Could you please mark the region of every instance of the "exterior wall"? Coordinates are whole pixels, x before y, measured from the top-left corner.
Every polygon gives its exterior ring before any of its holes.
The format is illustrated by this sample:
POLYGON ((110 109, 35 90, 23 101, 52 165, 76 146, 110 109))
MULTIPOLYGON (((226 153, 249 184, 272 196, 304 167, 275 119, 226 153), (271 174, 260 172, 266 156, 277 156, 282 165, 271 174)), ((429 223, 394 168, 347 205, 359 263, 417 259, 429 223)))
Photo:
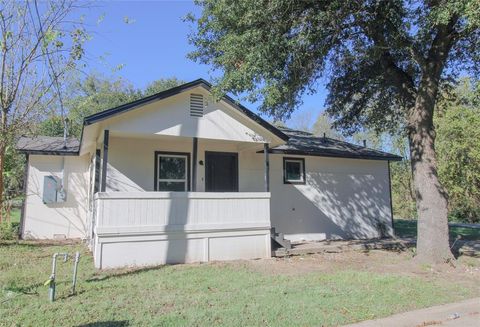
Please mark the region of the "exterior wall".
MULTIPOLYGON (((107 179, 107 192, 154 191, 154 155, 155 151, 178 152, 184 152, 189 153, 192 161, 193 140, 185 138, 150 138, 146 139, 134 138, 111 137, 109 144, 107 179)), ((201 161, 205 162, 205 151, 238 152, 239 170, 239 192, 264 192, 264 178, 263 155, 256 154, 256 150, 239 150, 239 143, 198 139, 197 162, 201 161)), ((197 191, 202 193, 205 189, 205 165, 197 165, 197 191)))
POLYGON ((82 238, 86 236, 87 224, 89 181, 89 155, 79 157, 75 156, 55 156, 29 155, 29 169, 27 185, 26 200, 23 235, 24 238, 46 239, 61 238, 82 238), (44 204, 42 198, 43 190, 44 176, 52 175, 62 179, 62 160, 65 160, 65 180, 64 184, 66 191, 66 201, 62 203, 44 204))
MULTIPOLYGON (((306 185, 283 184, 283 155, 273 154, 270 157, 270 187, 272 195, 271 204, 271 221, 276 230, 285 234, 287 238, 294 241, 305 240, 317 240, 343 238, 372 238, 379 237, 379 224, 384 225, 387 233, 392 233, 388 168, 388 161, 319 157, 285 156, 304 158, 307 177, 306 185)), ((109 169, 107 175, 107 191, 153 191, 154 151, 192 152, 192 139, 133 139, 113 137, 110 141, 109 154, 109 169)), ((264 192, 264 156, 254 150, 239 151, 238 143, 230 142, 215 142, 199 139, 198 150, 198 161, 204 160, 205 151, 230 151, 239 153, 239 192, 264 192)), ((197 191, 202 192, 205 188, 205 166, 197 165, 197 191)))
POLYGON ((305 162, 307 179, 305 185, 283 184, 283 160, 281 155, 271 155, 271 188, 272 192, 271 211, 272 226, 279 232, 285 233, 285 237, 293 241, 308 240, 339 239, 363 239, 381 237, 379 224, 383 225, 387 234, 392 235, 390 196, 388 169, 388 162, 384 161, 318 157, 305 157, 305 162))
POLYGON ((96 209, 94 257, 96 268, 111 268, 127 266, 159 265, 157 264, 262 258, 270 258, 270 193, 208 193, 190 192, 186 193, 154 192, 99 193, 96 197, 96 209))
POLYGON ((145 105, 140 108, 109 119, 101 124, 103 129, 108 129, 112 133, 119 133, 129 135, 156 135, 188 137, 195 137, 216 140, 227 140, 241 142, 250 142, 263 143, 267 140, 279 142, 279 138, 274 136, 259 125, 253 122, 244 115, 223 102, 215 102, 209 92, 199 87, 189 91, 158 101, 145 105), (204 117, 190 117, 190 93, 202 94, 207 103, 204 109, 204 117))
MULTIPOLYGON (((386 234, 393 235, 391 222, 390 191, 388 165, 387 161, 307 156, 299 156, 270 154, 271 223, 277 232, 285 233, 285 237, 293 241, 308 240, 341 239, 362 239, 379 237, 379 223, 384 226, 386 234), (283 157, 296 157, 305 159, 306 185, 283 184, 283 157)), ((240 178, 240 191, 259 191, 264 189, 264 159, 263 154, 249 151, 244 151, 239 154, 240 178)))

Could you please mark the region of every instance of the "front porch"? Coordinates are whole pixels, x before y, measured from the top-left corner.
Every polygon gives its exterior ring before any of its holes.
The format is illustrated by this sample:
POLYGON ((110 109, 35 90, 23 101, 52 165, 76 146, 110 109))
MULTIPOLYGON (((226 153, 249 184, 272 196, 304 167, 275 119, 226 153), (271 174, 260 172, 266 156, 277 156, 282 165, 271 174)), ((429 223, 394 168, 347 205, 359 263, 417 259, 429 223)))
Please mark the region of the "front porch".
POLYGON ((93 248, 96 268, 109 268, 125 266, 135 266, 154 265, 170 263, 201 262, 216 260, 267 258, 271 256, 270 239, 270 193, 265 192, 245 193, 167 192, 113 192, 109 193, 98 193, 95 197, 95 208, 93 226, 94 243, 93 248))
POLYGON ((162 136, 129 136, 119 133, 112 133, 107 130, 104 134, 102 150, 95 158, 94 188, 92 200, 90 235, 92 239, 92 246, 96 268, 110 268, 126 266, 138 266, 219 260, 266 258, 271 256, 270 228, 269 158, 267 154, 257 153, 259 149, 269 148, 264 143, 162 136))

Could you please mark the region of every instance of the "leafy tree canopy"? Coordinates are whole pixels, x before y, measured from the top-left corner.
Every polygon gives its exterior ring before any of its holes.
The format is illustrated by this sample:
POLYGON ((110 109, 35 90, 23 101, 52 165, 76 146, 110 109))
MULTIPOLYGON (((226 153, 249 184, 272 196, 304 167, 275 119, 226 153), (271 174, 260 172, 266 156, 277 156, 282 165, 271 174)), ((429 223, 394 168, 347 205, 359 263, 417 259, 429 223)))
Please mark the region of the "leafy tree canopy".
POLYGON ((365 1, 288 1, 250 1, 208 0, 196 2, 204 9, 199 19, 190 14, 188 18, 197 25, 197 32, 190 37, 197 49, 190 54, 190 58, 225 71, 217 82, 217 92, 232 92, 238 94, 247 90, 249 101, 262 101, 260 110, 276 119, 289 117, 293 110, 301 104, 303 94, 315 92, 319 78, 325 75, 330 76, 328 104, 330 114, 336 118, 338 125, 352 132, 362 127, 373 127, 378 130, 395 129, 404 118, 405 108, 411 106, 421 78, 421 73, 433 47, 439 46, 445 33, 454 40, 443 78, 455 76, 459 71, 479 72, 480 38, 479 24, 480 6, 477 0, 433 1, 369 0, 365 1))
POLYGON ((464 80, 456 89, 438 104, 439 109, 435 120, 437 135, 436 149, 438 154, 439 170, 439 176, 449 195, 450 217, 471 222, 480 222, 480 100, 480 83, 471 84, 469 80, 464 80))
MULTIPOLYGON (((68 111, 66 116, 69 121, 69 135, 79 137, 82 130, 84 118, 95 113, 108 109, 136 100, 145 96, 151 95, 181 84, 184 82, 174 77, 161 79, 154 81, 147 86, 145 90, 136 89, 132 85, 121 78, 111 77, 105 77, 98 74, 92 74, 83 79, 74 81, 69 87, 70 91, 65 100, 65 104, 68 111)), ((63 136, 63 118, 55 112, 54 114, 40 124, 37 133, 42 135, 59 136, 63 136)))

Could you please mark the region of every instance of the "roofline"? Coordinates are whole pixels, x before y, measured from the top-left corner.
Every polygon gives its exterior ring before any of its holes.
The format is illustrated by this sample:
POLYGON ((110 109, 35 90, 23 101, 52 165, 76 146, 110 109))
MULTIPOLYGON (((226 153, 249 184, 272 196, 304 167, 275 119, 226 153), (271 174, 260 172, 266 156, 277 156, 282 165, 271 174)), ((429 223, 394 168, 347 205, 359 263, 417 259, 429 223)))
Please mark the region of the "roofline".
POLYGON ((18 149, 17 151, 20 153, 32 155, 49 155, 68 156, 79 156, 79 150, 75 151, 61 151, 41 150, 30 150, 18 149))
MULTIPOLYGON (((201 78, 196 80, 180 85, 147 97, 128 103, 88 116, 84 118, 84 126, 87 126, 134 109, 141 105, 167 98, 198 86, 202 86, 206 89, 210 91, 213 85, 201 78)), ((226 95, 221 98, 230 105, 269 131, 276 136, 285 141, 286 141, 290 138, 274 126, 227 95, 226 95)))
MULTIPOLYGON (((331 153, 321 153, 323 154, 313 152, 298 150, 290 150, 270 149, 268 153, 275 154, 284 154, 295 155, 310 156, 325 157, 344 158, 355 159, 374 160, 397 161, 402 161, 403 159, 402 157, 392 154, 388 156, 382 156, 360 155, 337 154, 331 153)), ((261 150, 256 153, 262 153, 265 151, 261 150)))

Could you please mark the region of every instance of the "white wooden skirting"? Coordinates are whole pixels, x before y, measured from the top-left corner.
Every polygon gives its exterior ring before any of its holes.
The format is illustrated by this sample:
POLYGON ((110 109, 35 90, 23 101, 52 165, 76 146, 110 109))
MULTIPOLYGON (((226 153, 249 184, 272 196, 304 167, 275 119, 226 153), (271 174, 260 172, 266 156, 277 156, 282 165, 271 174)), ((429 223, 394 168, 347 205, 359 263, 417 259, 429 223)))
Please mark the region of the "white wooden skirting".
POLYGON ((98 193, 95 198, 95 247, 94 251, 95 263, 98 268, 117 267, 129 265, 145 265, 201 261, 261 258, 270 256, 270 193, 211 193, 189 192, 141 192, 129 193, 120 192, 116 193, 98 193))

